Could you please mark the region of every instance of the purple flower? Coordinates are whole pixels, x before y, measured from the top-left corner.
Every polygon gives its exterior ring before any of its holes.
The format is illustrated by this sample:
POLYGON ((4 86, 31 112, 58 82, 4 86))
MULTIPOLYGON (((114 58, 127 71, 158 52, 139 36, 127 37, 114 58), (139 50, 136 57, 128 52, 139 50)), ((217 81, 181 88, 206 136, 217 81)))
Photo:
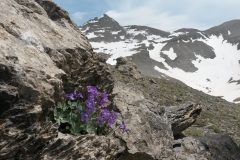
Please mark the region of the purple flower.
POLYGON ((96 87, 92 86, 88 86, 86 87, 89 94, 89 95, 96 96, 98 95, 98 91, 96 87))
POLYGON ((76 90, 74 90, 74 94, 73 92, 74 97, 79 98, 83 98, 83 97, 82 93, 81 93, 76 90))
POLYGON ((84 103, 86 106, 86 111, 88 115, 89 113, 89 115, 93 113, 94 113, 95 109, 95 102, 91 99, 89 99, 84 102, 84 103))
POLYGON ((66 93, 65 98, 69 100, 74 100, 75 98, 74 99, 74 94, 70 93, 72 94, 67 94, 66 93))
POLYGON ((88 121, 89 119, 89 117, 87 113, 81 113, 81 121, 88 121))
POLYGON ((115 123, 118 117, 117 113, 113 111, 112 111, 111 115, 108 120, 107 125, 110 126, 115 123))
POLYGON ((90 107, 86 108, 86 113, 90 115, 94 113, 95 109, 96 108, 88 108, 90 107))
POLYGON ((83 97, 82 93, 81 93, 76 90, 74 90, 74 93, 66 94, 65 97, 67 100, 75 100, 75 98, 83 98, 83 97))
POLYGON ((100 126, 102 124, 109 119, 111 115, 110 111, 105 109, 101 109, 100 112, 100 114, 97 118, 97 122, 100 126))
POLYGON ((123 121, 121 125, 120 124, 120 128, 121 128, 123 133, 126 132, 127 128, 126 130, 126 125, 123 121))
POLYGON ((100 106, 103 107, 104 107, 105 104, 108 99, 108 94, 107 94, 103 92, 101 95, 101 99, 102 98, 99 103, 100 106))

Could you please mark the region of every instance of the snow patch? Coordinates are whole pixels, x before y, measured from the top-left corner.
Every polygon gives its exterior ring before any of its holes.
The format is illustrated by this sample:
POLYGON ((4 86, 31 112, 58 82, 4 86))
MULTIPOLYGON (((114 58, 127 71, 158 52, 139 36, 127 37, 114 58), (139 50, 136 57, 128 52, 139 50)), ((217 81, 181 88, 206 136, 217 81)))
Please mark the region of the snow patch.
POLYGON ((96 20, 91 20, 86 23, 95 23, 99 21, 96 20))
POLYGON ((115 35, 119 33, 120 32, 122 31, 120 29, 119 31, 115 31, 111 32, 114 36, 115 35))
POLYGON ((148 35, 148 33, 144 30, 138 30, 132 29, 128 29, 127 32, 128 34, 135 35, 141 34, 144 35, 148 35))
POLYGON ((178 37, 179 35, 183 35, 189 33, 187 32, 174 32, 169 36, 174 36, 178 37))
POLYGON ((90 40, 90 38, 94 38, 98 37, 98 36, 91 32, 92 33, 88 33, 87 36, 90 40))
POLYGON ((79 28, 81 31, 85 33, 85 32, 89 30, 90 27, 89 26, 84 30, 83 30, 80 28, 79 28))
POLYGON ((93 42, 91 43, 94 48, 98 48, 98 52, 103 52, 103 53, 111 55, 111 56, 106 62, 112 65, 116 65, 116 59, 121 56, 124 57, 130 56, 137 53, 137 51, 134 51, 131 49, 136 48, 136 47, 134 43, 128 43, 130 44, 121 41, 119 42, 106 43, 102 42, 93 42))
POLYGON ((204 38, 208 38, 204 35, 202 34, 204 33, 199 32, 196 33, 198 33, 204 37, 204 38))
POLYGON ((175 60, 175 59, 177 56, 176 52, 175 54, 173 48, 171 47, 169 51, 162 51, 162 53, 168 56, 171 60, 175 60))
POLYGON ((100 32, 104 33, 106 31, 104 30, 99 30, 95 32, 100 32))

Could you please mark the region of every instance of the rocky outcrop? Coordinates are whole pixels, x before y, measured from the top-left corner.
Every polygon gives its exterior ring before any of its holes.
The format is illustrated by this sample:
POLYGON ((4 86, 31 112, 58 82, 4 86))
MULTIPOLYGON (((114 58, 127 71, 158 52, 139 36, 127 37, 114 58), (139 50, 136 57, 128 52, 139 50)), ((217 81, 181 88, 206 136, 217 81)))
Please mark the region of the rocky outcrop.
POLYGON ((231 138, 229 135, 211 135, 213 136, 202 137, 197 139, 205 146, 205 147, 211 154, 212 159, 221 160, 229 159, 234 160, 235 160, 239 159, 240 155, 240 149, 237 145, 231 138))
POLYGON ((216 160, 227 160, 225 159, 234 160, 238 160, 240 156, 240 149, 233 141, 228 135, 211 135, 213 136, 209 136, 198 138, 188 137, 184 137, 180 139, 174 141, 174 151, 176 154, 176 158, 179 160, 209 160, 207 159, 216 160))
POLYGON ((120 132, 116 132, 116 135, 120 137, 124 140, 128 149, 126 154, 121 159, 143 159, 169 159, 173 158, 173 146, 172 148, 173 136, 171 127, 164 109, 164 107, 159 106, 158 103, 150 101, 145 99, 142 93, 132 84, 127 85, 120 82, 116 82, 114 87, 113 92, 115 96, 113 101, 115 106, 119 111, 122 116, 122 120, 127 124, 127 134, 123 134, 120 132))
POLYGON ((198 116, 199 116, 202 109, 201 109, 200 105, 196 104, 195 104, 189 103, 191 104, 183 104, 179 106, 171 106, 164 108, 166 109, 166 113, 171 124, 174 136, 180 133, 186 129, 193 124, 196 120, 198 116))
POLYGON ((77 89, 81 90, 88 85, 98 86, 99 90, 111 93, 113 86, 113 82, 107 66, 102 59, 92 51, 92 48, 87 39, 79 30, 75 24, 71 22, 67 12, 49 0, 16 0, 14 1, 4 0, 0 2, 0 67, 0 103, 1 107, 0 118, 0 159, 7 159, 11 158, 16 159, 67 159, 77 157, 82 157, 86 159, 111 159, 124 150, 124 145, 117 139, 101 138, 90 136, 77 137, 69 135, 67 139, 58 135, 58 127, 53 124, 46 124, 46 117, 55 105, 55 102, 62 101, 64 93, 77 89), (95 149, 98 145, 99 149, 95 149))
POLYGON ((144 78, 143 77, 143 76, 139 70, 137 69, 136 65, 126 58, 120 57, 116 59, 117 63, 115 67, 118 71, 120 71, 123 75, 132 77, 136 79, 144 78))

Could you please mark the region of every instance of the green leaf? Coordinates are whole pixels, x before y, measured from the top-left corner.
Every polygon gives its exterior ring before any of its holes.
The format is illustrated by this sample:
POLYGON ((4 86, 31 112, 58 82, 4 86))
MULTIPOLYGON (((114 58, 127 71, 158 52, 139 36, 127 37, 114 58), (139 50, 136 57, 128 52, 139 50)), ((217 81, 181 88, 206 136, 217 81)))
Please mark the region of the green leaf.
POLYGON ((63 109, 62 108, 62 103, 58 102, 57 104, 57 108, 63 109))
POLYGON ((76 107, 78 104, 78 102, 72 102, 72 106, 76 107))
POLYGON ((69 110, 64 110, 66 111, 62 111, 63 118, 64 117, 65 117, 69 116, 70 112, 69 110))
POLYGON ((69 101, 67 103, 68 105, 72 105, 70 104, 73 102, 69 101))
POLYGON ((62 107, 63 112, 64 111, 68 109, 68 107, 65 102, 64 104, 63 102, 62 107))
POLYGON ((60 118, 61 123, 68 123, 69 121, 69 119, 67 118, 60 118))
POLYGON ((76 106, 76 109, 79 109, 82 113, 84 111, 82 106, 80 105, 76 106))
POLYGON ((97 127, 94 122, 90 121, 87 121, 86 124, 86 132, 90 133, 94 132, 95 134, 97 130, 97 127))
POLYGON ((54 114, 53 113, 51 114, 50 115, 46 117, 46 122, 50 122, 54 121, 54 114))
POLYGON ((54 117, 57 116, 57 108, 54 108, 54 117))

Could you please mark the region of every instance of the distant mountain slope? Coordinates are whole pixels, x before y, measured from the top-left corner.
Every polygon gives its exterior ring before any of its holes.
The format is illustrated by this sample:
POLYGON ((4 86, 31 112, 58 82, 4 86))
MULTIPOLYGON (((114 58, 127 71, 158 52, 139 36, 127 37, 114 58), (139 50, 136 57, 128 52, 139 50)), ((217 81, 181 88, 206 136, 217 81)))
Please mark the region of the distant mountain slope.
POLYGON ((168 76, 181 81, 191 87, 202 91, 208 94, 216 96, 220 96, 231 102, 239 102, 240 100, 240 47, 240 20, 236 20, 230 21, 204 31, 200 31, 195 29, 187 29, 189 28, 180 29, 171 33, 144 26, 120 26, 119 23, 105 14, 103 17, 90 20, 79 28, 87 35, 96 52, 108 55, 108 63, 113 65, 116 64, 115 59, 121 56, 124 57, 129 57, 137 66, 142 73, 147 76, 158 77, 164 77, 168 76))

